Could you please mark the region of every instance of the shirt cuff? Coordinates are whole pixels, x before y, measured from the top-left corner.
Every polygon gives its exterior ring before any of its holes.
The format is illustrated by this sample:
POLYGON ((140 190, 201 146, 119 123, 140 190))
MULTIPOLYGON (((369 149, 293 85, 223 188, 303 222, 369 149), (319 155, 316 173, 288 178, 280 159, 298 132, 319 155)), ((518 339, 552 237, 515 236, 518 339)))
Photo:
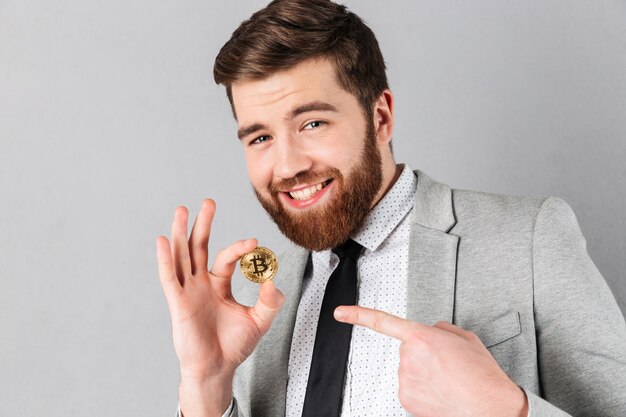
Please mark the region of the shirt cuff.
MULTIPOLYGON (((227 409, 223 415, 221 416, 224 417, 231 417, 234 407, 234 398, 231 398, 231 401, 227 409)), ((176 417, 183 417, 182 413, 180 409, 180 404, 178 404, 176 417)))

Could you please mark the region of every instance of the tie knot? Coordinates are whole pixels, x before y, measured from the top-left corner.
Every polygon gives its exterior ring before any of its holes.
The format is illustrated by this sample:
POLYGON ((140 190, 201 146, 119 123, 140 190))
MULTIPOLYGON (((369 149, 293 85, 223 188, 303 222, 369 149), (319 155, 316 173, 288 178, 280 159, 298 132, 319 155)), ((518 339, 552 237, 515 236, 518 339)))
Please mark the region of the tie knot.
POLYGON ((360 255, 363 248, 360 244, 350 239, 338 247, 333 249, 333 252, 341 259, 345 258, 349 258, 356 261, 360 255))

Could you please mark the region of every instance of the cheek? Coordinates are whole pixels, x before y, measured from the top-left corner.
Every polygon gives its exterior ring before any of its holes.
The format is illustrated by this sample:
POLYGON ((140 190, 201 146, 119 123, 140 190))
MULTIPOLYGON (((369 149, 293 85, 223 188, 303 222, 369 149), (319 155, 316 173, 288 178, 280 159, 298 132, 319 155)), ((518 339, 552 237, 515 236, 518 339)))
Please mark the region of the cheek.
POLYGON ((316 142, 312 149, 308 150, 310 157, 315 161, 316 165, 336 168, 343 172, 348 171, 357 163, 360 161, 363 142, 361 138, 354 137, 348 132, 338 132, 331 137, 324 138, 323 141, 316 142))
POLYGON ((335 167, 345 174, 350 171, 359 162, 361 155, 361 150, 357 145, 351 146, 347 146, 343 145, 330 148, 328 152, 323 156, 323 160, 326 166, 335 167))
POLYGON ((272 171, 271 164, 263 160, 263 158, 256 154, 246 153, 245 157, 247 170, 249 179, 254 188, 262 192, 267 189, 272 180, 272 171))

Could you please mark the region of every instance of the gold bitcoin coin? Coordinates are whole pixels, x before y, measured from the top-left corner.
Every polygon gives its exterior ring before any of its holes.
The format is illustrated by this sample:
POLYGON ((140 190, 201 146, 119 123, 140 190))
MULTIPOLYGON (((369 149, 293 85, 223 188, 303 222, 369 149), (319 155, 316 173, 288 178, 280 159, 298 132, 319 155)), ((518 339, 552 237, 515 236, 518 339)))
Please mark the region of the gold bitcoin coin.
POLYGON ((270 250, 264 247, 257 247, 252 251, 243 255, 240 261, 240 266, 242 274, 249 280, 258 283, 263 283, 273 279, 278 270, 278 261, 276 255, 270 250))

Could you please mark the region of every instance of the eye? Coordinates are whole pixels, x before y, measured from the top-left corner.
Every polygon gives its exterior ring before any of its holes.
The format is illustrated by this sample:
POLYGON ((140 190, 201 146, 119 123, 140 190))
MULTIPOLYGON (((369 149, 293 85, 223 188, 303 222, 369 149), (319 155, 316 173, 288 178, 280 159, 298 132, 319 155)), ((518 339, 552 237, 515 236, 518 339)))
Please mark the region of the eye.
POLYGON ((325 124, 325 122, 321 121, 313 121, 305 125, 304 129, 307 130, 309 130, 317 128, 325 124))
POLYGON ((254 139, 249 143, 252 144, 259 144, 268 141, 271 137, 268 135, 263 135, 254 139))

